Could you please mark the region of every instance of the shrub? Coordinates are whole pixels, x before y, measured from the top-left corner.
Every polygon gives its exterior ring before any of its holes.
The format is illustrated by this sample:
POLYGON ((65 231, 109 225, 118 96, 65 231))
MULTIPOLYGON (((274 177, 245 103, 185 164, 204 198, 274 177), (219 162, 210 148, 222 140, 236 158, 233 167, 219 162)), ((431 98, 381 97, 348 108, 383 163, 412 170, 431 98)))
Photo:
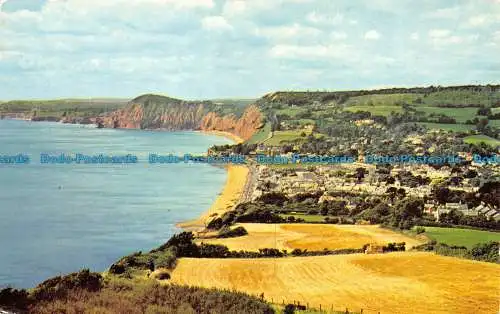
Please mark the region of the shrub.
POLYGON ((9 287, 4 289, 0 290, 0 305, 6 307, 19 309, 23 310, 26 309, 29 303, 28 294, 26 290, 20 290, 14 289, 9 287))
POLYGON ((74 273, 64 276, 58 276, 47 280, 36 286, 33 292, 33 296, 35 300, 42 301, 40 300, 48 301, 66 296, 70 290, 85 290, 94 292, 100 290, 102 286, 102 276, 98 273, 91 272, 87 269, 84 269, 79 272, 74 273))
POLYGON ((249 234, 243 226, 239 226, 231 230, 229 227, 226 227, 219 231, 217 238, 226 238, 243 236, 249 234))
POLYGON ((424 227, 420 226, 416 226, 418 227, 415 227, 415 230, 416 234, 421 234, 426 232, 424 231, 426 231, 424 227))

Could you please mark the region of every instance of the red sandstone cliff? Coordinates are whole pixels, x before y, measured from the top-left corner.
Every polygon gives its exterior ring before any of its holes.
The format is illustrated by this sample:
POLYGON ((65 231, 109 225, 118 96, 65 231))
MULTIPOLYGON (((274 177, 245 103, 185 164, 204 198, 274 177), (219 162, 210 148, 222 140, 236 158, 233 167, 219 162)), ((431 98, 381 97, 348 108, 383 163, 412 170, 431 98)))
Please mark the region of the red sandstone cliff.
POLYGON ((214 112, 210 112, 206 115, 204 117, 201 123, 201 129, 208 131, 216 130, 217 131, 224 131, 232 133, 246 140, 250 139, 257 129, 261 127, 262 121, 262 114, 256 106, 252 105, 247 108, 244 113, 239 119, 233 114, 228 115, 221 117, 214 112))
POLYGON ((250 138, 261 126, 263 118, 262 114, 257 106, 253 105, 247 107, 241 117, 231 114, 221 116, 214 111, 222 112, 217 110, 217 106, 210 102, 188 102, 163 96, 151 95, 143 95, 131 101, 129 105, 125 108, 118 110, 100 118, 102 126, 110 128, 164 129, 171 130, 189 130, 222 131, 232 133, 246 140, 250 138))

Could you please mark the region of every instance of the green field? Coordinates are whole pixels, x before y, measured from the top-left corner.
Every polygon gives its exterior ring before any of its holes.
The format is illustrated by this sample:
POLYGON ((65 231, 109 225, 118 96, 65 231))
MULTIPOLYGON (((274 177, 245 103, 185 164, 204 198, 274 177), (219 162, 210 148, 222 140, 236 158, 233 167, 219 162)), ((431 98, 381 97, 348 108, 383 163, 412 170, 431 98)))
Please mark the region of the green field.
POLYGON ((124 99, 116 99, 108 98, 94 99, 91 98, 87 99, 70 99, 48 100, 23 100, 0 103, 0 113, 20 113, 42 117, 50 116, 59 117, 64 115, 75 116, 95 116, 104 113, 113 111, 122 108, 127 105, 128 100, 124 99))
POLYGON ((271 124, 269 123, 267 123, 246 142, 249 144, 255 144, 260 143, 267 139, 271 131, 271 124))
POLYGON ((427 105, 433 106, 443 104, 447 104, 480 105, 490 106, 500 99, 500 92, 487 92, 486 90, 479 92, 480 91, 462 90, 456 90, 452 91, 440 91, 432 93, 422 98, 423 103, 427 105))
POLYGON ((498 128, 500 128, 500 120, 489 120, 488 126, 498 128))
POLYGON ((310 134, 310 130, 302 130, 298 129, 300 130, 278 131, 273 132, 273 136, 264 142, 267 145, 280 145, 284 144, 289 143, 296 140, 299 142, 305 142, 307 139, 307 135, 310 134), (306 134, 306 136, 301 136, 302 132, 306 134))
POLYGON ((429 129, 439 129, 447 131, 460 132, 467 132, 470 130, 475 129, 475 125, 457 124, 444 124, 440 123, 422 122, 417 122, 418 124, 426 126, 429 129))
POLYGON ((287 217, 292 216, 296 218, 300 218, 305 220, 305 222, 324 222, 327 216, 319 215, 315 215, 297 214, 280 214, 281 217, 286 219, 287 217))
POLYGON ((367 95, 352 97, 350 97, 346 103, 347 107, 356 106, 392 106, 401 105, 405 103, 411 104, 416 99, 423 96, 420 94, 388 94, 378 95, 367 95))
POLYGON ((464 246, 470 249, 473 246, 478 243, 483 243, 491 241, 500 241, 500 233, 468 229, 451 228, 431 227, 425 227, 425 235, 431 239, 435 240, 439 243, 444 243, 448 245, 464 246))
POLYGON ((471 136, 465 137, 464 140, 465 143, 474 144, 478 144, 482 142, 483 142, 488 145, 495 147, 500 145, 500 141, 485 135, 473 135, 471 136))
POLYGON ((393 106, 395 105, 389 106, 373 106, 361 105, 357 105, 355 106, 350 106, 345 108, 346 111, 354 112, 361 111, 365 111, 370 112, 372 115, 389 116, 392 112, 396 112, 400 113, 404 111, 403 110, 401 106, 393 106))
POLYGON ((423 106, 419 106, 415 109, 425 112, 427 115, 434 114, 443 114, 449 117, 455 118, 458 123, 462 122, 462 123, 468 120, 472 120, 476 116, 478 108, 447 108, 435 107, 423 106))

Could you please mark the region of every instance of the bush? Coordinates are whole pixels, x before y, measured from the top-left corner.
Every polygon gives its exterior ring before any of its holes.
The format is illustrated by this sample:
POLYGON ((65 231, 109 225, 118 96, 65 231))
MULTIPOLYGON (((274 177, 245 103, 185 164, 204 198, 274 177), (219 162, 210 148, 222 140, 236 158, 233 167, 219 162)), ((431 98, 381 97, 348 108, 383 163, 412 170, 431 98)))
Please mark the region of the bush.
POLYGON ((40 301, 50 301, 56 298, 64 297, 72 290, 85 290, 93 292, 101 290, 102 285, 102 276, 98 273, 91 272, 87 269, 83 269, 82 271, 64 276, 59 276, 46 280, 34 288, 33 295, 34 299, 40 301))
POLYGON ((424 231, 426 231, 424 227, 420 226, 416 226, 418 227, 415 227, 415 230, 416 234, 421 234, 426 232, 424 231))
POLYGON ((9 287, 4 289, 0 290, 0 305, 5 307, 14 308, 22 310, 26 309, 29 303, 28 294, 26 290, 20 290, 14 289, 9 287))
POLYGON ((287 304, 284 309, 283 313, 286 314, 294 314, 295 312, 295 305, 293 304, 287 304))
POLYGON ((230 227, 226 227, 219 231, 218 235, 216 236, 219 238, 226 238, 243 236, 249 234, 243 226, 239 226, 233 229, 230 229, 230 227))

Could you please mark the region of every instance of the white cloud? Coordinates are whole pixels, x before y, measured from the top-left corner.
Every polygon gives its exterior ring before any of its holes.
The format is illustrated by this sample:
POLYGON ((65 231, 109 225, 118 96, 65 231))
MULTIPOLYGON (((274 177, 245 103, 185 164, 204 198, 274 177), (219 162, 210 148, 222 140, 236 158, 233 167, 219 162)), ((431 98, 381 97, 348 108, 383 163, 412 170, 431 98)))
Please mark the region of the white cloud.
POLYGON ((351 59, 354 55, 354 51, 351 51, 351 47, 347 45, 342 45, 336 44, 334 45, 312 45, 308 46, 302 45, 276 45, 271 48, 270 53, 271 57, 277 58, 290 59, 315 59, 332 58, 341 59, 345 61, 351 59))
POLYGON ((302 38, 307 37, 309 38, 318 36, 322 33, 319 29, 311 27, 303 26, 297 23, 293 24, 293 25, 273 27, 257 28, 255 31, 255 35, 269 38, 280 41, 281 39, 286 40, 292 38, 302 38))
POLYGON ((222 9, 223 15, 231 16, 243 14, 247 9, 249 7, 247 6, 247 2, 243 0, 229 0, 224 3, 223 10, 222 9))
POLYGON ((414 32, 410 35, 410 39, 413 40, 419 40, 419 36, 420 37, 418 32, 414 32))
POLYGON ((347 38, 347 34, 343 32, 336 31, 332 31, 330 34, 330 37, 334 40, 342 40, 347 38))
POLYGON ((367 32, 366 32, 364 36, 365 39, 370 40, 377 40, 381 37, 379 33, 375 30, 371 30, 367 32))
POLYGON ((312 23, 317 24, 339 25, 343 23, 344 21, 344 16, 338 12, 334 15, 320 14, 315 11, 309 13, 306 17, 307 20, 312 23))
POLYGON ((454 6, 456 7, 443 8, 424 14, 424 17, 430 18, 441 19, 456 19, 459 17, 460 13, 460 7, 458 6, 454 6))
POLYGON ((209 16, 202 19, 202 25, 204 29, 211 30, 229 30, 233 28, 223 16, 209 16))
POLYGON ((468 20, 468 26, 473 27, 478 27, 487 26, 496 23, 500 23, 500 14, 479 14, 481 15, 477 15, 471 16, 468 20))
POLYGON ((428 35, 430 38, 434 39, 447 37, 449 36, 451 32, 449 30, 443 29, 431 29, 433 30, 429 30, 428 35))

